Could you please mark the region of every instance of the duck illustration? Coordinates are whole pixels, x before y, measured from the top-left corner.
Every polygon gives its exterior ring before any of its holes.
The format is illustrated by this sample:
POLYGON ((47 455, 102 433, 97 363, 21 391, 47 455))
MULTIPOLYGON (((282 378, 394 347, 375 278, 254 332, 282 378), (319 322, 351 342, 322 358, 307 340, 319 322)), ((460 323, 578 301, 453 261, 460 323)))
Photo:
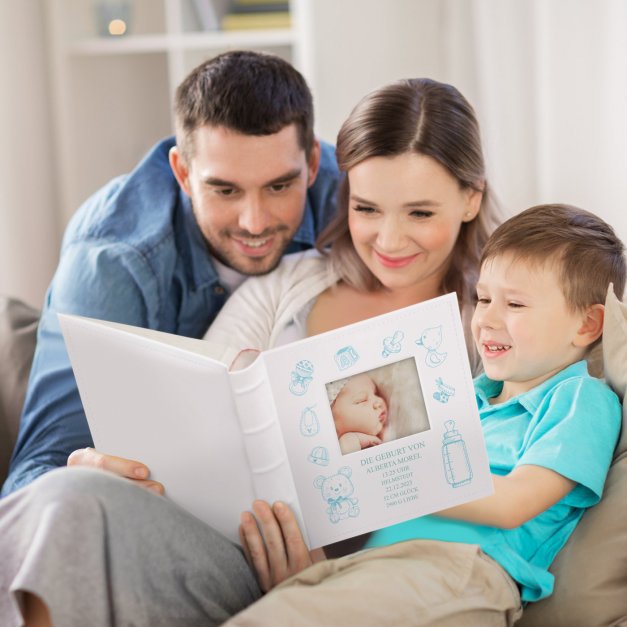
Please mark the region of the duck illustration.
POLYGON ((423 346, 427 351, 425 358, 426 365, 430 367, 436 367, 443 363, 446 358, 447 354, 446 352, 438 352, 437 350, 442 342, 442 326, 428 328, 423 331, 419 339, 415 340, 415 343, 419 346, 423 346))

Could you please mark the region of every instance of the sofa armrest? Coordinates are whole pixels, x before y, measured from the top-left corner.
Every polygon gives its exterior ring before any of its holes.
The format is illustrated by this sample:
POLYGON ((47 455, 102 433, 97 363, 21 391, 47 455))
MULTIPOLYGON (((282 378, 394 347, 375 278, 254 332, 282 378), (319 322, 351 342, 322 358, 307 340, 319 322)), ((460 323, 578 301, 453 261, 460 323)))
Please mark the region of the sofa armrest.
POLYGON ((35 346, 39 312, 35 309, 15 299, 0 296, 0 484, 4 481, 8 468, 10 458, 18 432, 20 415, 23 404, 35 346))

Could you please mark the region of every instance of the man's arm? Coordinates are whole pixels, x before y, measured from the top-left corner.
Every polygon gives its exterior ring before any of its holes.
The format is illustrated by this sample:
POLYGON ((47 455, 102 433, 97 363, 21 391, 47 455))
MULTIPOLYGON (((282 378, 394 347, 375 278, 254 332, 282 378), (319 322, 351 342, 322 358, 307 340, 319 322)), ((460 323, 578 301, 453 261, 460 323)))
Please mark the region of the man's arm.
POLYGON ((142 259, 128 247, 92 241, 69 245, 64 251, 59 267, 48 293, 38 332, 38 339, 16 445, 11 462, 10 472, 1 492, 5 495, 29 483, 42 474, 54 468, 65 465, 71 452, 93 444, 57 318, 57 312, 76 314, 148 327, 150 302, 155 302, 155 281, 142 259))

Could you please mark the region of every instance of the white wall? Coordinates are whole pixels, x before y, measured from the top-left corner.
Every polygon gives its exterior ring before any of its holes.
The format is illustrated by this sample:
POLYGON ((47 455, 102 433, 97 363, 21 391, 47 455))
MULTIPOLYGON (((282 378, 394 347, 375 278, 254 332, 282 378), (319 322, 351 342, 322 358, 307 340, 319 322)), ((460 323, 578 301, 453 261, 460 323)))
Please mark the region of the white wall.
POLYGON ((47 52, 41 0, 0 0, 0 84, 2 88, 0 100, 0 137, 2 141, 0 152, 0 293, 19 297, 39 307, 56 263, 60 231, 57 219, 56 191, 54 178, 50 102, 46 62, 47 52))

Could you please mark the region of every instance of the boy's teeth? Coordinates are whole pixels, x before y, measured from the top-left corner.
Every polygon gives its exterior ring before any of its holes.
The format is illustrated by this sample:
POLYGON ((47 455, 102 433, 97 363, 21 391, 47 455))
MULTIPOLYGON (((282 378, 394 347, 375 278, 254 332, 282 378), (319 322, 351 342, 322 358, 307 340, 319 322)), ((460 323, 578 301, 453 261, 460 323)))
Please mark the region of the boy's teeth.
POLYGON ((511 347, 510 346, 504 345, 491 345, 487 346, 487 349, 492 352, 496 352, 500 351, 507 350, 511 347))

